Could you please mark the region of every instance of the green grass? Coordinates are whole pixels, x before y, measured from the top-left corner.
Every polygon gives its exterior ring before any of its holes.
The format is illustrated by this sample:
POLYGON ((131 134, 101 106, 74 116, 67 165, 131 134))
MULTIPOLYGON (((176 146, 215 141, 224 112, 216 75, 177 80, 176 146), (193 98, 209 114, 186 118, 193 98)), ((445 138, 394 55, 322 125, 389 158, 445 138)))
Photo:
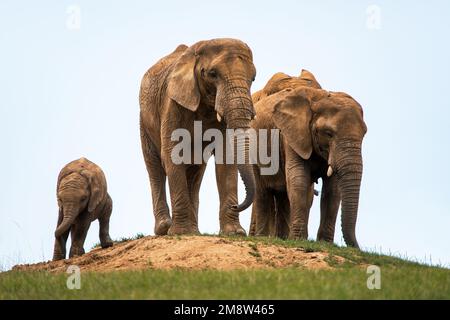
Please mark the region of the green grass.
POLYGON ((67 274, 51 275, 45 272, 11 272, 0 275, 0 299, 450 299, 450 275, 448 270, 410 266, 402 268, 388 267, 381 269, 381 290, 369 290, 366 285, 367 275, 364 269, 349 268, 333 271, 311 271, 294 269, 241 271, 186 271, 180 270, 166 271, 154 270, 127 272, 97 273, 81 273, 81 290, 69 290, 66 286, 67 274))
POLYGON ((274 244, 282 246, 303 248, 307 252, 326 251, 330 253, 329 263, 337 269, 315 271, 295 268, 245 271, 199 271, 175 270, 168 271, 154 270, 149 260, 149 270, 105 273, 81 273, 81 290, 70 290, 66 288, 67 274, 52 274, 45 272, 20 272, 16 271, 0 273, 0 299, 450 299, 450 269, 424 265, 417 262, 374 253, 361 252, 355 249, 339 247, 326 243, 307 241, 286 241, 270 238, 248 238, 230 237, 231 241, 249 241, 249 252, 256 257, 260 254, 258 248, 262 244, 274 244), (365 265, 378 265, 381 270, 381 290, 368 290, 366 281, 370 275, 366 273, 365 265), (336 255, 346 258, 347 262, 339 265, 335 259, 336 255))

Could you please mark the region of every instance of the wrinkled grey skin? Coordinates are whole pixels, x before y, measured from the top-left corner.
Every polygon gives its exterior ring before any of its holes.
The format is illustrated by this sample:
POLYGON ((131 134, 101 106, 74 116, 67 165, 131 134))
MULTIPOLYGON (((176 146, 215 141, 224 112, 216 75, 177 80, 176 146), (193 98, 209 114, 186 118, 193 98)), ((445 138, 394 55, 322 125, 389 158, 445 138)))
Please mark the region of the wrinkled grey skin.
POLYGON ((57 188, 57 197, 59 209, 57 228, 55 232, 55 242, 53 260, 60 260, 66 258, 66 244, 69 233, 71 233, 71 245, 69 257, 83 255, 85 251, 83 247, 88 230, 92 221, 98 219, 100 226, 100 242, 102 248, 111 247, 113 243, 109 235, 109 223, 112 210, 112 200, 107 191, 107 186, 105 177, 102 171, 97 165, 85 158, 80 158, 69 163, 62 169, 58 177, 57 188))

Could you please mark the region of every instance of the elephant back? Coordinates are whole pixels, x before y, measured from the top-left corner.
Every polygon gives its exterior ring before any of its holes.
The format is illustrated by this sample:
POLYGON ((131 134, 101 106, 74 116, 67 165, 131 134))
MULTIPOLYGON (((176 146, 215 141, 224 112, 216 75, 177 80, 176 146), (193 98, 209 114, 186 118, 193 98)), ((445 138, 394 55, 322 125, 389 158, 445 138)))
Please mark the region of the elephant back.
POLYGON ((73 173, 78 173, 83 175, 83 171, 87 171, 91 173, 91 175, 98 179, 100 185, 104 186, 106 193, 106 187, 107 185, 106 178, 103 172, 100 167, 91 161, 84 157, 72 161, 65 165, 59 174, 57 182, 57 191, 59 188, 60 183, 64 178, 73 173))

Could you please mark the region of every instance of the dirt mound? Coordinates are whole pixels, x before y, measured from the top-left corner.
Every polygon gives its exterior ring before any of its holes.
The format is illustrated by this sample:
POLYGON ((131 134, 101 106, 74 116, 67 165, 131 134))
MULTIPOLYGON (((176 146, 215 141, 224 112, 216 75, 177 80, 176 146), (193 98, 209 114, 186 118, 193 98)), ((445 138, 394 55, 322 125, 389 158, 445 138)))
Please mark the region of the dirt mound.
MULTIPOLYGON (((290 248, 256 242, 210 236, 198 236, 164 237, 149 236, 139 239, 117 244, 110 248, 104 249, 95 249, 80 257, 53 262, 44 262, 35 264, 14 266, 13 270, 29 271, 36 270, 44 270, 52 272, 66 272, 68 265, 77 265, 84 271, 140 270, 145 269, 185 269, 196 270, 211 269, 222 270, 294 267, 313 269, 331 269, 327 259, 329 255, 325 252, 308 252, 300 248, 290 248)), ((344 258, 333 255, 333 263, 343 263, 344 258)))

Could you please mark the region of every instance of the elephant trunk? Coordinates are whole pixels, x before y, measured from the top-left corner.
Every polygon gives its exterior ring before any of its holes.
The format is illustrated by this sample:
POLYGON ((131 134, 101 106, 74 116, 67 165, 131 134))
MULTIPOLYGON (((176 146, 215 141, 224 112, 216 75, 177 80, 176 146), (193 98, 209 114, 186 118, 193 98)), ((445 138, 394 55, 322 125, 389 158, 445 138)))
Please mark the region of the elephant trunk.
POLYGON ((55 233, 55 237, 58 238, 62 236, 71 226, 74 222, 74 221, 77 216, 77 211, 75 207, 71 206, 68 207, 63 209, 63 221, 58 225, 56 230, 55 233))
POLYGON ((361 141, 341 141, 336 147, 335 167, 337 172, 338 184, 342 199, 341 209, 342 213, 341 217, 342 221, 342 230, 345 242, 349 246, 359 248, 355 233, 356 223, 358 211, 359 198, 363 167, 361 152, 361 141))
POLYGON ((244 201, 240 204, 231 206, 233 210, 240 212, 246 209, 252 204, 255 193, 255 179, 252 164, 250 164, 250 139, 249 135, 250 121, 254 118, 255 114, 250 92, 249 84, 244 79, 229 79, 224 87, 218 89, 216 100, 216 109, 223 113, 227 128, 235 130, 234 139, 234 145, 236 145, 236 151, 234 157, 234 163, 237 164, 237 168, 245 186, 246 194, 244 201), (238 157, 241 155, 244 161, 239 161, 238 157))

